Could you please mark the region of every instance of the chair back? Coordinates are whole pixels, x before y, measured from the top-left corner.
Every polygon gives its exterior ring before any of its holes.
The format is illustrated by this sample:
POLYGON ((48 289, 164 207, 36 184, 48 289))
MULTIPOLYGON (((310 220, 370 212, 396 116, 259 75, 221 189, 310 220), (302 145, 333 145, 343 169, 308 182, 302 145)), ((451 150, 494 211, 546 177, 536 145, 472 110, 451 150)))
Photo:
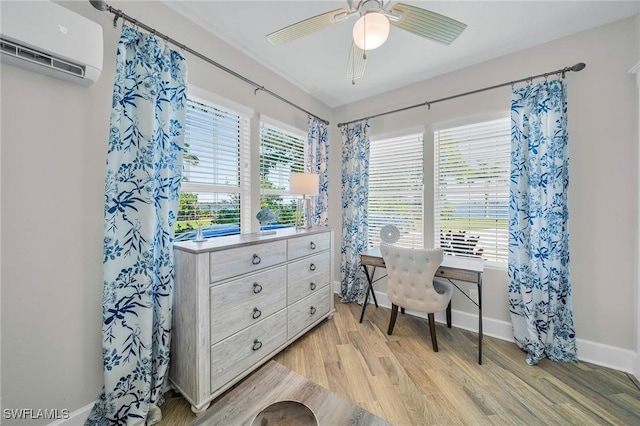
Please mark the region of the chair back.
POLYGON ((434 288, 433 281, 436 272, 443 260, 443 249, 418 249, 401 247, 385 244, 381 244, 381 253, 385 262, 388 277, 387 295, 391 302, 395 305, 419 312, 434 313, 444 310, 451 298, 437 292, 434 288))

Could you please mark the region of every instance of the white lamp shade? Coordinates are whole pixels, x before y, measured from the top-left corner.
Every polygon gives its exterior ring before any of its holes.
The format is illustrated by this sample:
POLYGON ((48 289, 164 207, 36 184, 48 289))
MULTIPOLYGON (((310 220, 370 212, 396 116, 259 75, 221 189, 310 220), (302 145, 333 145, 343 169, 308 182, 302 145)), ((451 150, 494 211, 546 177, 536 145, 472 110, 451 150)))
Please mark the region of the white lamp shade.
POLYGON ((289 186, 291 194, 306 195, 310 195, 315 196, 319 194, 319 175, 312 173, 290 173, 290 179, 289 186))
POLYGON ((388 37, 390 29, 390 24, 388 18, 382 14, 377 12, 370 12, 360 17, 355 24, 353 28, 353 39, 356 46, 365 51, 375 49, 379 47, 385 42, 388 37))

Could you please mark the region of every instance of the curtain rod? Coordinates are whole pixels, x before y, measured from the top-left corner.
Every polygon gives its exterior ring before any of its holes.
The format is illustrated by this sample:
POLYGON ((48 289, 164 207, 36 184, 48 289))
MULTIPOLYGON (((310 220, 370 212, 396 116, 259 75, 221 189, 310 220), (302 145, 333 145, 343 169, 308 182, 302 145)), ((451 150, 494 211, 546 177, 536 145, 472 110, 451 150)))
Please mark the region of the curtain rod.
POLYGON ((512 86, 517 83, 527 81, 542 77, 546 78, 551 75, 557 74, 561 74, 564 79, 565 73, 571 71, 578 72, 582 70, 586 67, 585 63, 576 63, 578 64, 553 71, 517 80, 495 85, 463 93, 450 96, 405 107, 385 112, 338 124, 338 127, 342 127, 362 120, 366 120, 415 108, 423 106, 427 106, 430 108, 432 104, 482 92, 510 85, 512 86))
POLYGON ((316 118, 329 126, 329 121, 321 118, 255 82, 234 71, 181 43, 162 33, 127 15, 120 10, 109 5, 103 0, 89 0, 92 6, 100 11, 106 11, 115 15, 113 20, 114 28, 117 26, 117 20, 120 18, 131 23, 168 42, 212 65, 230 74, 255 88, 254 93, 255 95, 258 91, 262 91, 297 109, 310 115, 316 118))

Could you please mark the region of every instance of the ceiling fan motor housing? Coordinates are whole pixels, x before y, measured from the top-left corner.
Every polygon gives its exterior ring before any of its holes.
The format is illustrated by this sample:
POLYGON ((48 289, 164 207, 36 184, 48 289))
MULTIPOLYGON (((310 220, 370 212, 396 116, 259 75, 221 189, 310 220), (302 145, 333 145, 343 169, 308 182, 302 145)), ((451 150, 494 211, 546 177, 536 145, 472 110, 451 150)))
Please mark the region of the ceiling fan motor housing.
POLYGON ((389 2, 389 0, 348 0, 347 2, 351 11, 358 11, 361 16, 369 12, 376 11, 382 11, 389 2))

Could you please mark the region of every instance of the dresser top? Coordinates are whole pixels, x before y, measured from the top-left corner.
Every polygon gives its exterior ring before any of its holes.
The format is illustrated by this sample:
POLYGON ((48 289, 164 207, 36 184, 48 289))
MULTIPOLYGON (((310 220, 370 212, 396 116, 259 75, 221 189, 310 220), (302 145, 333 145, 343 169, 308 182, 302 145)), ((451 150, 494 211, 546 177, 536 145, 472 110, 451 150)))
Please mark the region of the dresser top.
POLYGON ((309 229, 283 228, 278 230, 271 234, 249 233, 210 238, 200 242, 191 241, 179 242, 174 242, 174 249, 197 254, 207 252, 262 243, 322 233, 331 231, 332 228, 320 226, 309 229))

